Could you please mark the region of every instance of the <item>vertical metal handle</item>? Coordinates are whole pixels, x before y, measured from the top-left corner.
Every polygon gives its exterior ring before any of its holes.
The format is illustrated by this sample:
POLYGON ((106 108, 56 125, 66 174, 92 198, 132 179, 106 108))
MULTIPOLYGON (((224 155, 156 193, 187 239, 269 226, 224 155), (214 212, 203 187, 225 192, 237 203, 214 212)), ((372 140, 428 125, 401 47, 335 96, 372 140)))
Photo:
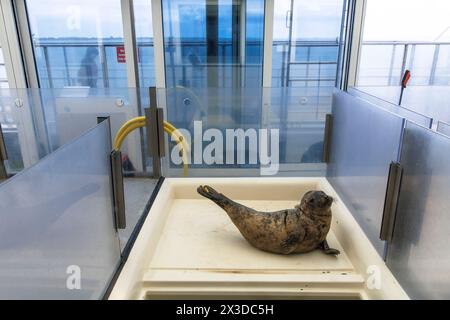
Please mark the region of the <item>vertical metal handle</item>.
POLYGON ((164 158, 165 154, 164 133, 164 113, 162 108, 157 108, 157 117, 158 137, 159 156, 164 158))
POLYGON ((148 149, 153 159, 153 178, 159 178, 162 176, 161 161, 161 157, 163 157, 165 153, 164 134, 164 118, 163 109, 157 107, 156 88, 150 87, 149 91, 150 95, 150 108, 145 108, 146 124, 148 149))
POLYGON ((392 162, 390 165, 389 172, 383 215, 381 227, 380 232, 380 239, 388 242, 392 241, 397 210, 398 200, 400 191, 401 183, 403 172, 401 165, 397 162, 392 162))
POLYGON ((6 160, 7 160, 7 154, 2 132, 1 123, 0 125, 0 180, 7 179, 8 175, 3 161, 6 160))
POLYGON ((328 163, 330 158, 331 137, 332 133, 332 114, 328 114, 326 115, 325 126, 324 134, 323 153, 323 159, 322 159, 324 163, 328 163))
POLYGON ((0 123, 0 161, 7 160, 8 158, 5 144, 2 130, 1 125, 0 123))
POLYGON ((126 229, 126 217, 125 206, 124 189, 122 167, 121 152, 117 150, 113 150, 110 155, 113 190, 113 198, 114 210, 116 225, 116 229, 126 229))

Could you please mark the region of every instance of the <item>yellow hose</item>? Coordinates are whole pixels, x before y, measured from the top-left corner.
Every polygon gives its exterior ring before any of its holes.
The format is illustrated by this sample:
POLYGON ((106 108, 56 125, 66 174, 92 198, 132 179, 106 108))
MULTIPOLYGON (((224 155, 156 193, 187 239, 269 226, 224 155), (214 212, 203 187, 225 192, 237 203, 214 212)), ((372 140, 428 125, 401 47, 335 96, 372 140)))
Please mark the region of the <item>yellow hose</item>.
MULTIPOLYGON (((123 142, 129 133, 141 127, 145 127, 146 123, 146 118, 143 116, 132 119, 128 121, 120 128, 115 137, 114 141, 113 146, 115 150, 120 150, 123 142)), ((175 137, 177 145, 182 153, 183 167, 184 176, 187 176, 188 172, 188 163, 187 154, 189 151, 189 147, 186 142, 182 134, 173 125, 168 122, 164 121, 164 129, 171 137, 175 137)))
POLYGON ((122 126, 117 133, 114 142, 114 146, 115 144, 116 146, 117 138, 121 136, 124 130, 126 130, 127 127, 135 123, 141 122, 141 121, 145 122, 145 116, 140 116, 142 117, 137 117, 132 119, 128 121, 124 124, 122 126))

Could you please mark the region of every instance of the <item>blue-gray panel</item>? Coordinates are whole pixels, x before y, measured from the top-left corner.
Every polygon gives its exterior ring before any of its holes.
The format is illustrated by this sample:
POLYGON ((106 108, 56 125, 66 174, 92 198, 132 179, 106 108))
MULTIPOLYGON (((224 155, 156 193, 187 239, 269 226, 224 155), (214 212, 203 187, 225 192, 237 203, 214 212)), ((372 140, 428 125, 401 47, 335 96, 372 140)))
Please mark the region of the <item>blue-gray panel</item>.
POLYGON ((391 161, 398 161, 401 137, 404 125, 404 118, 399 117, 362 99, 350 95, 341 91, 335 91, 333 98, 333 124, 330 157, 327 173, 328 179, 339 194, 380 255, 384 257, 385 242, 379 239, 389 168, 391 161))
POLYGON ((396 218, 393 240, 389 245, 388 250, 387 263, 393 273, 410 297, 416 299, 450 299, 450 252, 449 245, 450 223, 450 138, 412 123, 408 122, 406 127, 401 157, 401 163, 404 171, 396 218))
POLYGON ((71 143, 64 146, 40 161, 35 165, 23 171, 0 185, 0 299, 97 299, 102 297, 120 260, 119 240, 115 228, 113 214, 109 155, 111 148, 109 122, 106 120, 71 143))

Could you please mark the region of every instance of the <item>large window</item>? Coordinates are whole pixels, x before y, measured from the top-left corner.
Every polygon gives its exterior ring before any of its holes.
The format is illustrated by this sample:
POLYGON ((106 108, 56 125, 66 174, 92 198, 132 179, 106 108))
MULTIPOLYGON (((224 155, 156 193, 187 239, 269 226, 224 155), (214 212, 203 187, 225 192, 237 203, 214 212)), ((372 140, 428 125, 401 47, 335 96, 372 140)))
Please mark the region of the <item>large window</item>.
POLYGON ((52 87, 57 88, 73 86, 79 86, 95 88, 114 87, 127 87, 126 59, 125 54, 120 0, 27 0, 27 6, 40 84, 44 88, 52 87))
MULTIPOLYGON (((161 0, 164 46, 166 87, 262 87, 264 45, 264 16, 273 12, 265 12, 265 0, 161 0)), ((55 88, 79 86, 95 88, 127 87, 127 59, 125 55, 123 21, 120 0, 27 0, 26 2, 40 86, 44 88, 55 88)), ((333 87, 336 80, 344 0, 276 0, 274 8, 274 19, 272 61, 272 87, 333 87)), ((163 66, 155 65, 151 0, 133 0, 139 80, 142 87, 155 86, 155 69, 163 66)), ((446 63, 440 58, 439 64, 446 63)))
POLYGON ((180 86, 193 87, 223 87, 262 86, 262 74, 264 23, 264 0, 231 0, 225 1, 197 0, 193 1, 179 0, 168 0, 163 2, 163 22, 165 47, 166 83, 168 87, 180 86))
POLYGON ((275 4, 272 60, 272 87, 279 87, 291 86, 296 87, 329 87, 334 86, 336 79, 340 37, 344 0, 277 0, 275 4))
POLYGON ((357 82, 358 86, 399 86, 405 70, 410 70, 412 75, 410 85, 450 85, 450 2, 446 0, 367 0, 365 19, 362 39, 363 39, 360 57, 357 82))

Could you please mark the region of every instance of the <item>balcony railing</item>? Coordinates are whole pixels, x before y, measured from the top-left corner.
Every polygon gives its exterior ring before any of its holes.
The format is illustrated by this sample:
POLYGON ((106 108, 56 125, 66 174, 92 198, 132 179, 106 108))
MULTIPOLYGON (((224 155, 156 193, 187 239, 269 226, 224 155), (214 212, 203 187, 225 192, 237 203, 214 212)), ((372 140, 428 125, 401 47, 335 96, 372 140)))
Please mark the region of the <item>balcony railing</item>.
MULTIPOLYGON (((99 52, 99 58, 97 80, 97 87, 127 87, 127 77, 125 63, 117 57, 117 48, 123 47, 123 41, 119 39, 103 39, 99 41, 95 39, 39 39, 34 42, 40 78, 42 87, 54 88, 80 85, 78 74, 82 60, 88 48, 97 48, 99 52)), ((291 60, 287 59, 288 41, 274 41, 273 66, 273 86, 299 86, 303 87, 318 86, 334 86, 336 75, 338 51, 338 44, 334 41, 308 41, 296 42, 292 47, 291 60)), ((219 67, 220 86, 224 86, 231 81, 230 69, 235 68, 250 70, 250 80, 261 79, 262 67, 262 41, 247 41, 246 46, 247 55, 245 65, 233 61, 231 41, 219 41, 219 55, 217 65, 206 64, 206 45, 204 41, 190 41, 180 42, 172 41, 166 46, 165 51, 174 59, 168 59, 168 78, 172 72, 181 83, 201 83, 205 81, 205 74, 200 70, 209 67, 219 67), (194 52, 199 63, 195 64, 189 61, 188 54, 194 52), (182 51, 175 54, 176 50, 182 51)), ((143 86, 155 85, 154 79, 155 69, 153 55, 153 42, 149 40, 142 41, 138 40, 139 74, 143 86)))
POLYGON ((372 41, 363 43, 361 53, 358 75, 358 86, 392 86, 399 85, 405 70, 410 70, 412 74, 411 85, 450 85, 450 42, 400 42, 372 41))
MULTIPOLYGON (((450 85, 450 42, 431 43, 423 42, 394 42, 378 41, 376 42, 364 42, 362 46, 358 76, 358 85, 385 86, 398 85, 405 70, 409 69, 412 73, 411 85, 450 85)), ((97 80, 97 87, 127 87, 126 63, 117 56, 117 49, 124 46, 122 39, 53 39, 39 39, 35 44, 39 73, 42 87, 54 88, 80 85, 78 73, 81 66, 81 60, 88 48, 96 47, 99 51, 99 58, 97 80)), ((291 86, 298 87, 310 87, 335 86, 339 45, 336 41, 296 41, 290 46, 288 41, 273 41, 272 86, 277 87, 291 86)), ((220 41, 219 46, 219 57, 216 65, 207 64, 205 41, 170 41, 166 48, 166 52, 169 56, 166 75, 175 79, 174 84, 191 84, 204 85, 206 80, 205 68, 218 67, 219 86, 228 86, 233 80, 230 70, 236 68, 249 70, 250 78, 246 81, 261 81, 262 65, 262 45, 260 41, 248 41, 246 45, 247 58, 244 65, 232 60, 232 41, 220 41), (188 56, 193 53, 198 63, 193 63, 188 56)), ((147 86, 154 85, 155 81, 154 77, 155 71, 152 40, 146 39, 142 41, 138 39, 139 73, 142 85, 147 86)))

